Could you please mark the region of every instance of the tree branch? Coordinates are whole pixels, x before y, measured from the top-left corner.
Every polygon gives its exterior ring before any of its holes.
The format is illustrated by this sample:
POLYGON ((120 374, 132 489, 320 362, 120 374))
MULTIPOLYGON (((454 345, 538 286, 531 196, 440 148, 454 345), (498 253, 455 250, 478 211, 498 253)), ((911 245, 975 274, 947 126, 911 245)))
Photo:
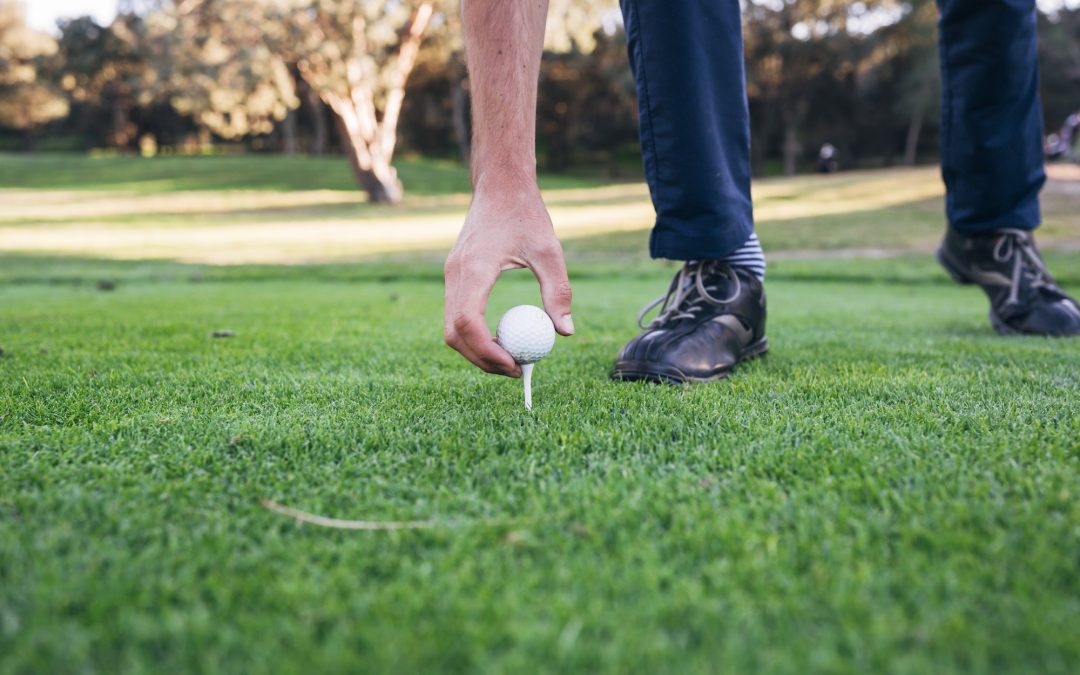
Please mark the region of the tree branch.
POLYGON ((405 89, 409 75, 414 67, 424 35, 432 17, 434 6, 434 2, 425 2, 418 7, 416 11, 400 47, 397 62, 397 67, 391 82, 386 105, 378 132, 377 141, 384 156, 391 157, 396 141, 396 130, 405 94, 405 89))

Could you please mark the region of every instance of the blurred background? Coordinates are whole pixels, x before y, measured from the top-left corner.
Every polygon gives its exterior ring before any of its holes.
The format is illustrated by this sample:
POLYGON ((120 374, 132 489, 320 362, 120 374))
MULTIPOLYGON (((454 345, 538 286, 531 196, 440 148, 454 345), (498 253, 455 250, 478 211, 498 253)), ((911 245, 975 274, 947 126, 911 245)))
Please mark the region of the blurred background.
MULTIPOLYGON (((315 261, 445 246, 453 237, 468 194, 469 92, 456 0, 0 0, 0 183, 6 203, 0 214, 0 251, 170 258, 208 262, 315 261), (371 210, 371 202, 402 204, 399 211, 371 210)), ((754 173, 766 177, 922 166, 897 178, 887 171, 858 183, 759 182, 756 196, 761 220, 833 217, 908 204, 917 210, 909 219, 939 233, 941 188, 935 172, 939 125, 939 83, 935 29, 937 10, 932 0, 750 0, 743 2, 754 173)), ((539 92, 538 159, 561 233, 568 237, 614 231, 635 233, 609 241, 616 249, 639 250, 651 218, 640 170, 635 97, 616 0, 552 0, 539 92)), ((1060 163, 1051 192, 1073 181, 1080 99, 1080 1, 1040 0, 1038 22, 1048 157, 1060 163)), ((898 242, 825 228, 788 233, 765 228, 762 239, 776 247, 827 249, 838 246, 927 247, 931 239, 914 236, 898 242)), ((1048 235, 1060 231, 1051 194, 1048 235)))

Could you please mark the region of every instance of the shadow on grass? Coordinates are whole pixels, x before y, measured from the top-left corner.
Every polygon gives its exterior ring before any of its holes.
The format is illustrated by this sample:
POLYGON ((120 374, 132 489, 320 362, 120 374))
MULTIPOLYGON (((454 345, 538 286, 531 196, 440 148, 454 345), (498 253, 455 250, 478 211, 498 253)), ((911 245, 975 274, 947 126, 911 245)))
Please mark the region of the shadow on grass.
MULTIPOLYGON (((268 265, 262 264, 221 266, 183 263, 165 260, 130 261, 95 258, 22 255, 0 255, 0 286, 32 284, 85 285, 168 282, 204 283, 313 281, 351 283, 388 283, 406 280, 442 283, 442 252, 369 258, 347 263, 288 265, 268 265)), ((876 258, 781 260, 770 263, 767 282, 802 282, 851 284, 952 285, 952 281, 938 266, 930 255, 906 254, 892 257, 876 258)), ((656 279, 659 287, 679 268, 677 262, 636 259, 581 262, 568 255, 568 266, 571 279, 656 279)), ((1045 256, 1059 283, 1075 292, 1080 285, 1080 251, 1047 251, 1045 256)), ((526 279, 526 271, 511 273, 513 279, 526 279)))

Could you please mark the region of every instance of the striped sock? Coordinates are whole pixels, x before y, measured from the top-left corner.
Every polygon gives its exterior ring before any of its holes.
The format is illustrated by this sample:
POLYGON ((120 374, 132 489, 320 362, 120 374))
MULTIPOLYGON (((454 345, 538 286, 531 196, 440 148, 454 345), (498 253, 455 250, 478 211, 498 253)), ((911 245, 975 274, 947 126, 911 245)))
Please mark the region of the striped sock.
POLYGON ((740 267, 748 270, 756 276, 759 280, 764 281, 766 265, 763 251, 756 233, 752 233, 749 239, 738 249, 727 256, 721 259, 734 267, 740 267))

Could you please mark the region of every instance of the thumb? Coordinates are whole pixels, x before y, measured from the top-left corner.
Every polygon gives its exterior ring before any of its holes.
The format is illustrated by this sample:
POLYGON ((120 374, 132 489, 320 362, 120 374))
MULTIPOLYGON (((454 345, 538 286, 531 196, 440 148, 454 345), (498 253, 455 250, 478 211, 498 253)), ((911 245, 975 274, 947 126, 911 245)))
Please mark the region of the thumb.
POLYGON ((544 308, 552 320, 557 332, 565 336, 573 335, 575 330, 571 314, 572 292, 560 246, 556 246, 551 252, 533 261, 532 269, 540 284, 544 308))

